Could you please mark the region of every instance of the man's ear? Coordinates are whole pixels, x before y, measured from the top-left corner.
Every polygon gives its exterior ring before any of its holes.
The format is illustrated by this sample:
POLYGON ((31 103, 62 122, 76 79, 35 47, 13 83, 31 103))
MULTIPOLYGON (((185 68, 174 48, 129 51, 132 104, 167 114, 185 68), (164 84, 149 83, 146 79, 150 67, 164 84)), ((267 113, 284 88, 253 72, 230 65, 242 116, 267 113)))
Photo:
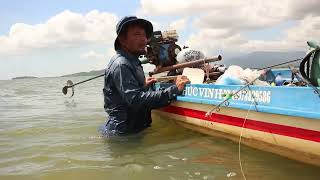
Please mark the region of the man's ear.
POLYGON ((125 37, 122 35, 121 34, 118 38, 119 42, 121 45, 125 43, 125 37))

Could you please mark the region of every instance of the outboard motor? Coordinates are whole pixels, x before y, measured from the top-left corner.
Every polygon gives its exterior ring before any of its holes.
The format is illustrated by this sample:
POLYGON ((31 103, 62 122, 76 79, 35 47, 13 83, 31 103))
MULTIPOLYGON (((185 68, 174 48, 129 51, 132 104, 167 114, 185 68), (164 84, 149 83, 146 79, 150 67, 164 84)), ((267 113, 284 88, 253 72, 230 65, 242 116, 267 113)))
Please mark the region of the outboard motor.
MULTIPOLYGON (((170 31, 154 31, 150 41, 147 45, 145 56, 138 57, 143 64, 147 62, 155 65, 156 67, 154 71, 161 68, 170 66, 182 63, 185 63, 198 60, 206 58, 201 51, 192 49, 187 47, 183 47, 183 51, 180 46, 175 43, 178 41, 178 35, 175 29, 170 31)), ((208 77, 212 75, 208 74, 223 69, 223 67, 212 68, 209 64, 205 64, 207 65, 203 64, 194 65, 193 68, 200 68, 206 71, 208 77)), ((178 74, 182 74, 182 69, 176 69, 169 71, 168 76, 173 76, 178 74)), ((222 74, 223 72, 213 74, 216 76, 222 74)))
POLYGON ((170 30, 172 31, 166 31, 162 32, 160 31, 156 31, 154 32, 150 42, 149 43, 146 50, 146 57, 149 61, 150 63, 155 65, 158 66, 164 67, 173 65, 177 63, 176 57, 179 52, 181 51, 181 47, 175 43, 178 41, 178 36, 175 30, 170 30))

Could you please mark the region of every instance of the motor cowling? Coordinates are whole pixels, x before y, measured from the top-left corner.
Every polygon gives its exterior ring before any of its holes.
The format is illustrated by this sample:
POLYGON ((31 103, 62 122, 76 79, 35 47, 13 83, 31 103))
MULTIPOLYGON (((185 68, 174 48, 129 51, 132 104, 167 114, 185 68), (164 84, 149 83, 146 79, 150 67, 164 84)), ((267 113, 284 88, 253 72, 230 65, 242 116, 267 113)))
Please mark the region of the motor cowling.
POLYGON ((176 59, 177 55, 181 50, 181 47, 175 43, 178 41, 178 36, 175 30, 171 30, 173 31, 165 31, 163 32, 159 31, 155 31, 150 41, 147 46, 146 53, 146 57, 149 61, 152 64, 163 67, 170 66, 178 63, 176 59))

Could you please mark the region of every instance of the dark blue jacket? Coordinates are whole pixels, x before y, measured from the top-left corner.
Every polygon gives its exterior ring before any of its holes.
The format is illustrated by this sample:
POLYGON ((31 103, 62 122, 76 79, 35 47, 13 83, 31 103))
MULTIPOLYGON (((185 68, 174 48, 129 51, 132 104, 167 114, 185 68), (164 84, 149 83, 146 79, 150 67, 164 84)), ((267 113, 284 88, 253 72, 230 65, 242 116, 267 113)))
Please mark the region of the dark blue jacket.
POLYGON ((131 54, 128 54, 120 50, 114 57, 112 57, 105 71, 105 82, 103 91, 104 95, 104 107, 109 116, 106 125, 103 126, 102 132, 105 136, 122 135, 138 132, 150 126, 151 122, 151 110, 157 108, 163 107, 169 104, 177 95, 181 93, 175 85, 170 86, 167 89, 155 91, 149 90, 145 87, 145 75, 139 59, 131 54))

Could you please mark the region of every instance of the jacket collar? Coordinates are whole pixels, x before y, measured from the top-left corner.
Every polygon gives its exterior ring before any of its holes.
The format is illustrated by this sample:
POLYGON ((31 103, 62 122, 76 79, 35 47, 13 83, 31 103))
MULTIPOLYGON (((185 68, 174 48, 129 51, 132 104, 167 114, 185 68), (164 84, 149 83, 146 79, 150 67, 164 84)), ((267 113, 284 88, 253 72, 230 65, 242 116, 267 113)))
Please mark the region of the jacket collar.
POLYGON ((135 65, 141 65, 141 61, 138 59, 139 58, 135 56, 120 49, 121 50, 117 50, 116 52, 121 55, 123 56, 130 61, 130 63, 134 64, 135 65))

